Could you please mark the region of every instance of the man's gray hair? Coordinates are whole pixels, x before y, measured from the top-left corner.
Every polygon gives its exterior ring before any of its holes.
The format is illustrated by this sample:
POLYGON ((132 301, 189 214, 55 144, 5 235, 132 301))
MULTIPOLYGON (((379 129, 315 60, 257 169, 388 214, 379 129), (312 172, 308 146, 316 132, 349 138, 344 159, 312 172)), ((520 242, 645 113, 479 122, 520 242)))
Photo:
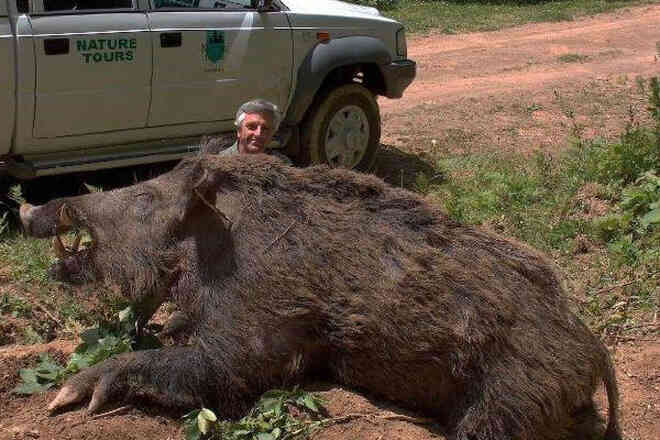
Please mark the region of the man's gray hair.
POLYGON ((244 119, 246 114, 260 113, 268 113, 272 115, 274 125, 273 130, 276 131, 281 121, 282 117, 280 112, 277 106, 271 102, 263 99, 255 99, 242 104, 237 111, 234 125, 239 127, 244 119))

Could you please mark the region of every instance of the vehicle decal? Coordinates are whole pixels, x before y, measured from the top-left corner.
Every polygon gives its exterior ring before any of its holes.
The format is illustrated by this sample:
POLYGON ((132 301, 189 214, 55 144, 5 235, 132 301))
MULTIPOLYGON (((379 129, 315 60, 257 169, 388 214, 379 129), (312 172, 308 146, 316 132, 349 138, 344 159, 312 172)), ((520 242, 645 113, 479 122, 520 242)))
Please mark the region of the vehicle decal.
POLYGON ((134 60, 137 46, 137 38, 110 38, 106 39, 98 38, 96 39, 80 39, 76 41, 76 47, 81 56, 82 61, 86 64, 104 62, 130 62, 134 60))
POLYGON ((205 67, 205 71, 222 71, 221 62, 224 58, 225 52, 225 34, 223 31, 213 30, 206 31, 206 38, 205 43, 202 43, 202 54, 205 67))

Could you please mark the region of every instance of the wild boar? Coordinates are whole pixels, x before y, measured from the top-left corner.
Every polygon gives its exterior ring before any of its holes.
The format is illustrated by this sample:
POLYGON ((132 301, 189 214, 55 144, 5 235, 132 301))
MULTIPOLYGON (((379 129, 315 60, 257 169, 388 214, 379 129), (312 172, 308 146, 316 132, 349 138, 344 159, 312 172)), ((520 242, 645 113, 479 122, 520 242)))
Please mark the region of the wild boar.
POLYGON ((617 386, 608 350, 569 309, 563 289, 551 263, 531 248, 480 229, 456 223, 419 195, 390 186, 373 176, 323 167, 296 169, 267 156, 222 158, 205 155, 183 161, 173 171, 146 182, 114 191, 53 200, 41 206, 22 205, 20 214, 26 231, 36 237, 54 236, 74 228, 88 231, 93 241, 81 249, 65 249, 55 240, 62 258, 53 271, 61 278, 82 281, 105 280, 116 284, 138 304, 143 324, 164 300, 174 301, 194 325, 192 344, 123 354, 79 373, 67 382, 48 407, 53 411, 90 397, 89 411, 95 411, 109 401, 138 400, 175 407, 213 407, 224 417, 239 417, 263 391, 324 373, 331 380, 381 396, 437 418, 449 439, 469 440, 519 439, 536 440, 564 438, 573 432, 577 414, 594 411, 593 395, 599 384, 604 382, 609 402, 608 440, 620 438, 617 416, 617 386))

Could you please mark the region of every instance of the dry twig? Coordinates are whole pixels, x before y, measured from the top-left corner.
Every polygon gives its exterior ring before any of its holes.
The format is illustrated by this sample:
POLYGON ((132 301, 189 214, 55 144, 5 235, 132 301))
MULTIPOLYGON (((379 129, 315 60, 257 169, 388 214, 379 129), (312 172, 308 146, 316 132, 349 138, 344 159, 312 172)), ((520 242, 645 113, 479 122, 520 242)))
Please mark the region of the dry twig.
POLYGON ((42 312, 56 324, 60 327, 63 327, 63 324, 49 311, 39 302, 35 298, 29 301, 21 295, 14 293, 11 294, 15 296, 27 303, 31 303, 31 304, 42 312))
POLYGON ((221 211, 215 206, 212 204, 195 188, 194 190, 195 194, 199 197, 202 202, 219 216, 223 221, 227 222, 229 228, 230 226, 231 229, 232 224, 231 220, 221 211))
POLYGON ((594 294, 596 295, 613 290, 617 288, 625 287, 629 285, 644 281, 650 278, 659 273, 660 273, 660 271, 656 271, 650 273, 643 277, 638 278, 634 280, 619 284, 607 287, 597 291, 594 294))
POLYGON ((268 251, 274 244, 287 234, 290 230, 297 222, 297 220, 295 220, 278 236, 264 249, 264 253, 268 251))
POLYGON ((90 421, 119 414, 125 411, 132 409, 134 407, 131 405, 126 405, 106 412, 94 415, 90 417, 83 417, 83 419, 73 424, 69 428, 77 427, 84 424, 90 421))
POLYGON ((424 418, 408 416, 396 414, 387 414, 383 415, 379 414, 368 414, 353 413, 323 420, 322 423, 325 426, 333 424, 343 423, 362 418, 374 420, 386 420, 403 421, 420 425, 425 425, 436 424, 438 420, 431 418, 424 418))

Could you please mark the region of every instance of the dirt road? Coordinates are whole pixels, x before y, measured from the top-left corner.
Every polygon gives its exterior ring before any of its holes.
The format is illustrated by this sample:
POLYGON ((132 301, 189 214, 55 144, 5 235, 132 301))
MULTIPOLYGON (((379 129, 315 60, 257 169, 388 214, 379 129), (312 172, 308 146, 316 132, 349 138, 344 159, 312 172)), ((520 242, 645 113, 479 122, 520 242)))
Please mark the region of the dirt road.
MULTIPOLYGON (((572 22, 530 25, 496 32, 461 35, 434 35, 410 38, 408 56, 418 62, 418 77, 401 101, 382 100, 384 154, 379 161, 380 168, 398 171, 407 158, 431 168, 434 157, 450 152, 474 152, 494 150, 529 152, 535 150, 555 152, 565 147, 569 136, 613 136, 633 118, 644 118, 645 96, 638 88, 636 78, 660 74, 660 5, 625 10, 572 22)), ((18 382, 18 368, 34 363, 38 353, 47 349, 57 358, 64 359, 72 348, 71 342, 57 341, 46 346, 0 346, 0 439, 136 439, 147 440, 182 439, 179 422, 157 410, 147 411, 133 409, 125 413, 93 420, 86 419, 81 409, 49 417, 45 407, 55 392, 26 398, 14 396, 9 392, 18 382)), ((622 397, 623 426, 627 439, 660 439, 660 342, 652 339, 619 344, 615 354, 622 397)), ((442 438, 432 427, 411 423, 401 416, 405 412, 340 388, 329 386, 322 389, 331 415, 370 414, 326 429, 314 438, 326 440, 353 439, 373 440, 380 439, 422 440, 442 438)), ((0 276, 0 287, 8 286, 12 280, 0 276)))
POLYGON ((629 109, 632 104, 635 117, 644 118, 645 101, 638 88, 636 78, 660 75, 660 6, 647 6, 570 22, 535 24, 495 32, 452 35, 433 34, 423 37, 412 38, 409 42, 409 58, 418 62, 418 75, 401 100, 380 100, 385 128, 383 142, 412 152, 441 153, 449 151, 472 151, 495 149, 526 151, 537 149, 553 151, 563 147, 575 124, 585 137, 610 136, 618 132, 629 119, 629 109))

